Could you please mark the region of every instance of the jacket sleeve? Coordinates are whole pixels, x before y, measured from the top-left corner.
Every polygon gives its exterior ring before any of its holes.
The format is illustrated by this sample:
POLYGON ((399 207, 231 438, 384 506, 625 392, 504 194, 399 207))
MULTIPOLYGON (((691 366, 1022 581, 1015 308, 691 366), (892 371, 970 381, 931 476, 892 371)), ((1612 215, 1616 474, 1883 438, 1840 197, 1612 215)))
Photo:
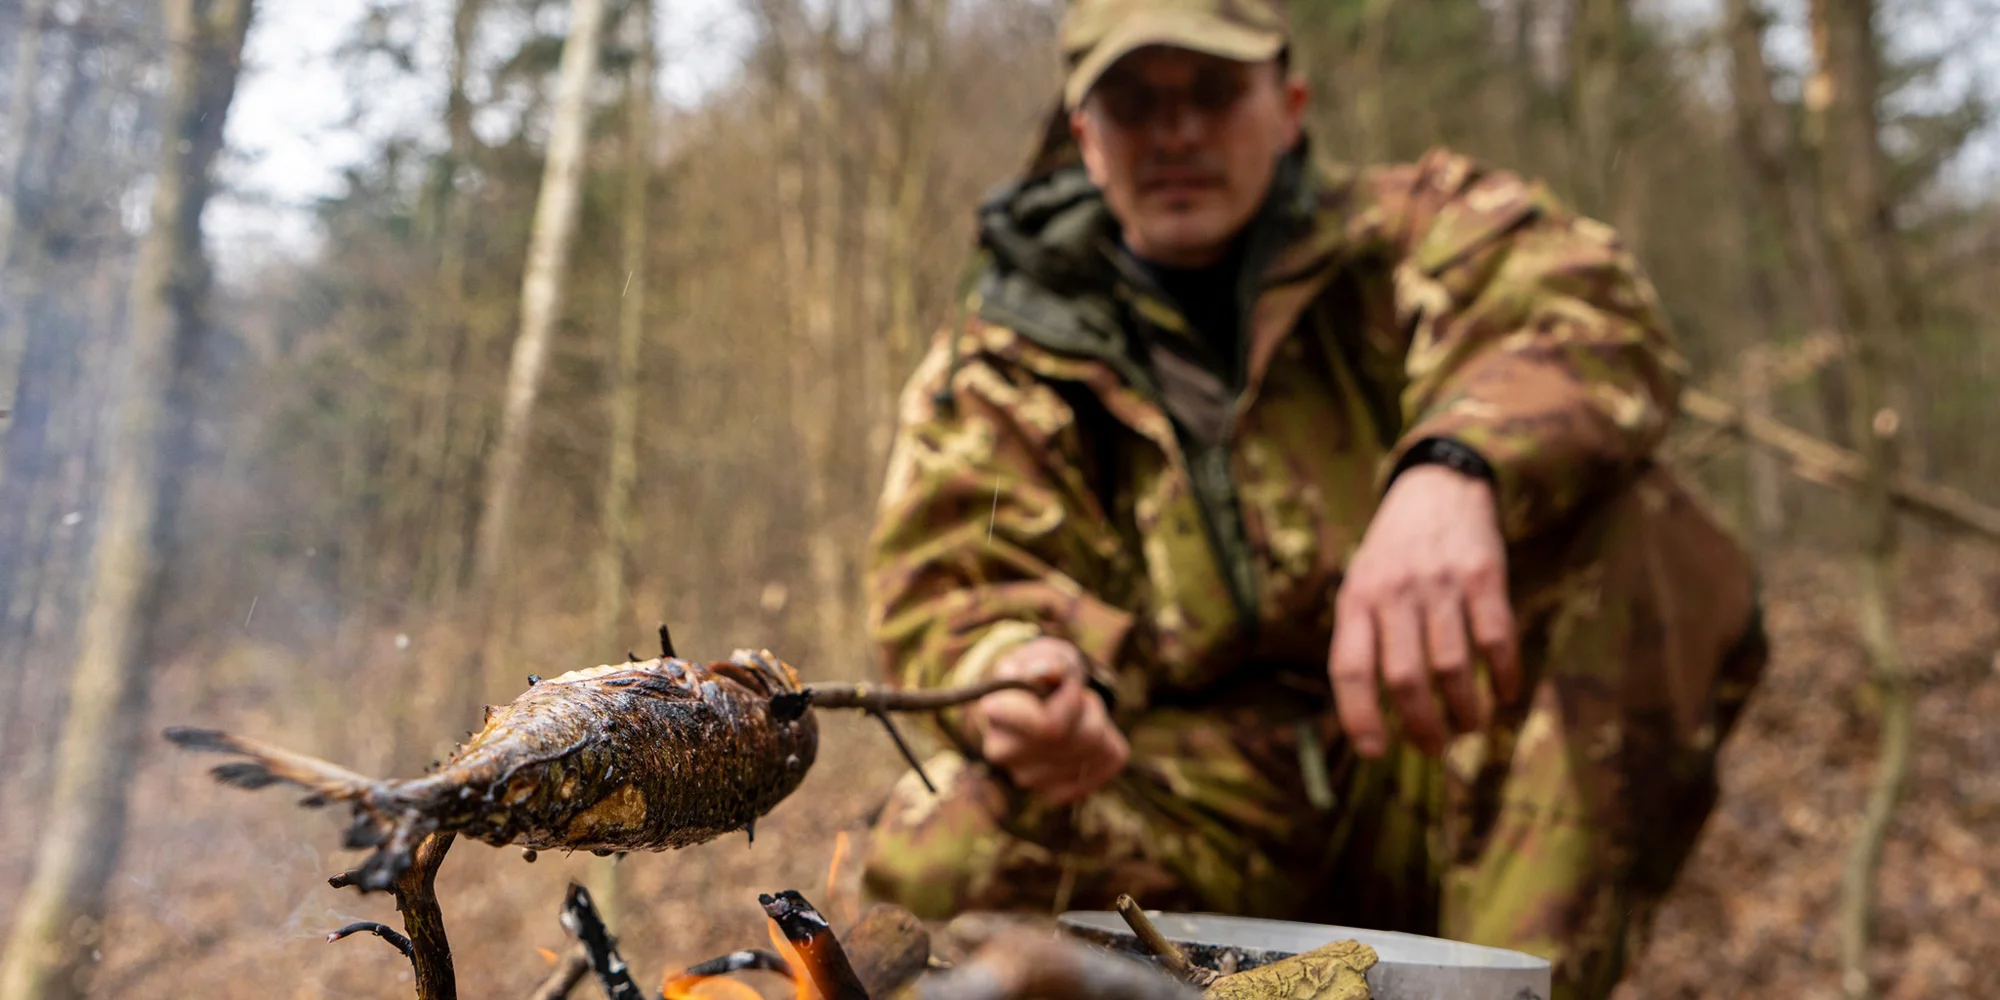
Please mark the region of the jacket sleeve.
POLYGON ((1116 689, 1116 672, 1134 617, 1102 596, 1117 570, 1121 542, 1086 479, 1083 445, 1071 409, 1049 385, 1003 360, 976 351, 975 337, 968 334, 957 359, 940 336, 905 389, 865 568, 869 625, 878 658, 893 681, 912 687, 959 685, 980 681, 1006 651, 1041 635, 1065 638, 1081 648, 1100 690, 1116 689))
POLYGON ((1495 472, 1503 531, 1510 540, 1524 539, 1552 525, 1604 486, 1628 476, 1661 441, 1675 413, 1686 370, 1652 285, 1610 227, 1568 211, 1544 189, 1507 172, 1490 171, 1457 154, 1435 150, 1411 166, 1376 175, 1366 224, 1392 251, 1397 318, 1409 335, 1402 405, 1405 429, 1383 469, 1393 470, 1410 447, 1432 436, 1454 439, 1476 450, 1495 472))

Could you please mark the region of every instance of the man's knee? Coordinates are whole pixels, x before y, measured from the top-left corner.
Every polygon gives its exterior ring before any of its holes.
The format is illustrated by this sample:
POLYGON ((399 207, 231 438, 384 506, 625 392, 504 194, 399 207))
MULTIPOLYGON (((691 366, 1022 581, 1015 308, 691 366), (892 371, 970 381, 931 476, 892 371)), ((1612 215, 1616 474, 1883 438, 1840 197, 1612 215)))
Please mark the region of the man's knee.
POLYGON ((871 898, 898 904, 924 919, 941 920, 967 910, 1017 909, 1024 885, 1008 875, 1042 867, 1053 869, 1056 862, 1046 851, 1009 833, 1003 826, 1009 805, 1005 792, 982 766, 972 764, 949 750, 925 761, 924 770, 938 788, 933 794, 914 771, 898 780, 873 830, 863 873, 864 890, 871 898))

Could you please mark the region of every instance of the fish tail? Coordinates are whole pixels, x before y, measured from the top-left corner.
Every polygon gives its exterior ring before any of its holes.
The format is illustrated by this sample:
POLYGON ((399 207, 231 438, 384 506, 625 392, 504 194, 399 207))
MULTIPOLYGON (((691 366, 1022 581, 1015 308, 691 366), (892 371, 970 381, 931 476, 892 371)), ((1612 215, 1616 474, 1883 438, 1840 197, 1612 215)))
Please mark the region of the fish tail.
POLYGON ((415 847, 438 827, 437 821, 395 793, 397 784, 368 777, 323 760, 224 731, 176 726, 164 731, 166 740, 191 751, 229 754, 244 758, 215 766, 210 773, 222 784, 253 790, 284 783, 308 790, 300 805, 317 808, 336 802, 350 803, 354 816, 342 839, 344 848, 374 851, 359 869, 349 875, 365 891, 387 890, 411 866, 415 847))
POLYGON ((323 805, 329 802, 364 800, 383 788, 384 783, 325 761, 248 738, 216 730, 172 726, 163 733, 166 739, 187 750, 237 755, 247 759, 220 764, 210 770, 218 782, 240 788, 254 790, 282 782, 305 788, 311 793, 305 804, 323 805))

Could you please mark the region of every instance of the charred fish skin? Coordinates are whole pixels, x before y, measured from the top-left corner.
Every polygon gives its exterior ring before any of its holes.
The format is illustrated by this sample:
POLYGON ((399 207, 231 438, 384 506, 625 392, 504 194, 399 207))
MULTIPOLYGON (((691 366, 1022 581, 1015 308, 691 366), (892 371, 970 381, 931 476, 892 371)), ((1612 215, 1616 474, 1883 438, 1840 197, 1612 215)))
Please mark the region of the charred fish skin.
POLYGON ((219 781, 251 789, 285 781, 311 790, 307 805, 348 802, 356 816, 344 843, 350 848, 374 848, 358 879, 364 890, 386 889, 409 864, 415 845, 433 831, 450 831, 497 846, 612 852, 655 851, 692 846, 748 827, 797 789, 816 758, 818 727, 812 712, 780 718, 770 699, 800 691, 797 672, 766 650, 738 650, 726 662, 698 663, 670 657, 587 668, 533 683, 508 705, 488 707, 484 725, 438 769, 418 779, 378 781, 282 748, 212 730, 169 729, 166 737, 184 747, 249 757, 212 770, 219 781))
POLYGON ((768 710, 771 695, 797 690, 796 674, 767 652, 738 651, 725 663, 697 664, 671 659, 602 666, 543 680, 507 706, 496 708, 485 727, 420 788, 410 788, 411 798, 432 797, 441 826, 497 846, 515 844, 536 850, 655 851, 691 846, 745 828, 795 791, 817 755, 817 719, 809 715, 782 723, 768 710))

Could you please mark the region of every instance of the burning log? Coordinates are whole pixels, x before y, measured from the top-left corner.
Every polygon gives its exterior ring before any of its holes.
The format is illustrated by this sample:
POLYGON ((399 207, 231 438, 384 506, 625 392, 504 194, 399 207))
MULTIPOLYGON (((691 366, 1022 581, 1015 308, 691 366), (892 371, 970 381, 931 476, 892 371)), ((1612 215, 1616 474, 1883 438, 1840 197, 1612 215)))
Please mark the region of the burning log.
POLYGON ((924 973, 930 965, 931 938, 921 921, 909 911, 892 904, 876 904, 867 911, 840 937, 856 976, 869 996, 877 998, 889 997, 924 973))
POLYGON ((760 904, 798 954, 804 970, 824 1000, 869 1000, 869 994, 851 965, 847 953, 824 917, 800 894, 793 890, 785 890, 775 895, 765 894, 759 897, 760 904))
POLYGON ((671 658, 598 666, 535 682, 509 705, 488 708, 485 724, 442 767, 419 779, 379 780, 256 740, 208 729, 170 728, 165 737, 183 748, 247 757, 211 769, 218 781, 251 790, 285 782, 308 789, 307 807, 346 802, 353 812, 345 846, 374 851, 357 875, 363 891, 387 889, 409 865, 412 848, 433 832, 459 833, 495 846, 594 851, 599 854, 672 849, 699 844, 734 831, 754 832, 754 823, 797 788, 816 759, 818 728, 812 707, 858 708, 886 721, 886 712, 935 711, 1008 688, 1048 693, 1056 678, 1002 680, 949 692, 906 692, 846 685, 823 688, 800 685, 795 670, 768 652, 739 650, 726 662, 697 663, 671 658))

